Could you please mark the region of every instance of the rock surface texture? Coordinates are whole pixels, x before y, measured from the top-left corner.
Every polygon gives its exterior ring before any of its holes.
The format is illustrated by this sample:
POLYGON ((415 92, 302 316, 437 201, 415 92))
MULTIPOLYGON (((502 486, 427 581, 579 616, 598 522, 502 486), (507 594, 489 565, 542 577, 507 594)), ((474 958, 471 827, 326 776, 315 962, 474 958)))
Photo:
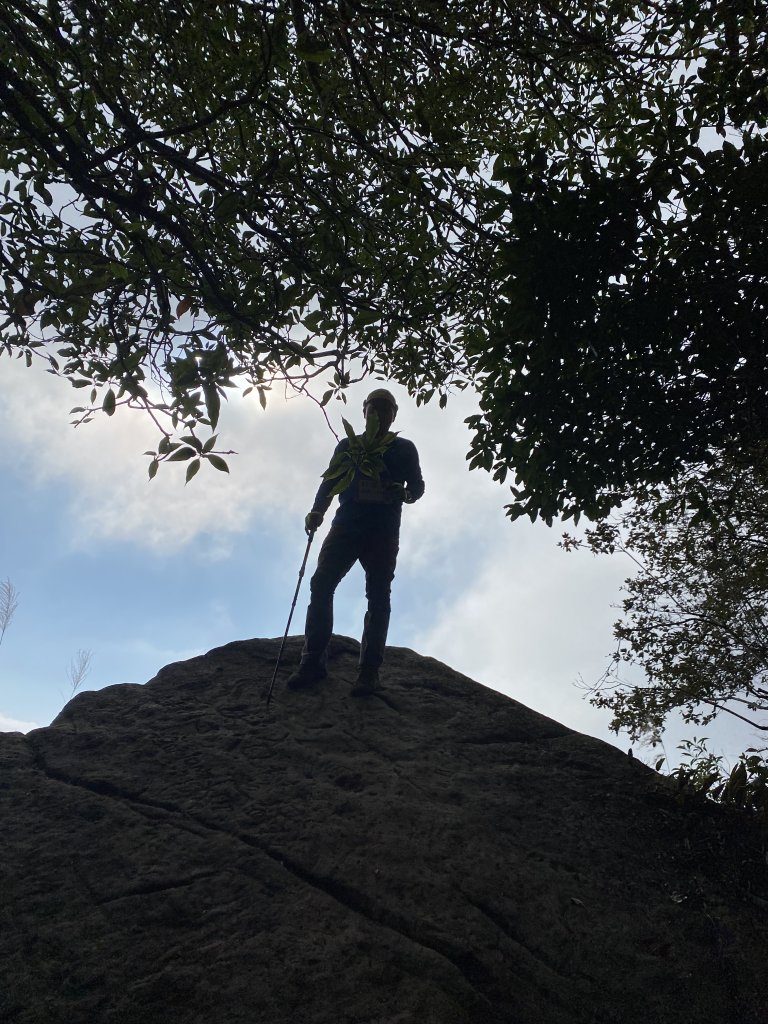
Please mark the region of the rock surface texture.
POLYGON ((290 639, 272 703, 264 702, 280 641, 244 640, 164 669, 149 684, 117 686, 75 697, 51 726, 26 735, 0 734, 0 972, 0 1020, 8 1024, 534 1024, 766 1024, 768 1018, 766 878, 760 843, 746 822, 715 807, 681 804, 655 773, 612 747, 569 730, 433 661, 405 649, 389 648, 380 696, 351 698, 358 651, 355 641, 333 638, 329 678, 310 692, 287 692, 283 681, 298 661, 301 638, 290 639))

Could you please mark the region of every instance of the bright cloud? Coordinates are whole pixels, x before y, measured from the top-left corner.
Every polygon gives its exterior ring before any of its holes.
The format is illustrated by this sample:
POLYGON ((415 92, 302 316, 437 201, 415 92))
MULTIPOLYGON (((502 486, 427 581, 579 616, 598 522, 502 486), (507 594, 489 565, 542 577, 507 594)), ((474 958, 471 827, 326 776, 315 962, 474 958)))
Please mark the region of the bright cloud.
POLYGON ((100 415, 90 424, 72 429, 68 412, 77 396, 66 383, 52 376, 4 359, 1 365, 4 399, 0 413, 1 450, 24 463, 26 472, 41 486, 57 480, 69 484, 68 513, 72 521, 72 544, 84 544, 96 538, 123 540, 167 553, 184 548, 206 533, 211 557, 227 554, 227 536, 247 530, 259 514, 279 524, 286 516, 300 516, 311 499, 311 483, 319 474, 335 441, 314 403, 274 397, 265 413, 256 401, 246 401, 237 396, 222 410, 222 441, 240 453, 229 458, 230 475, 205 469, 185 488, 182 465, 163 467, 154 481, 147 480, 148 459, 140 453, 155 447, 159 436, 150 420, 139 412, 121 409, 112 419, 100 415))
MULTIPOLYGON (((223 407, 220 428, 221 442, 238 453, 228 457, 229 475, 205 468, 186 488, 183 466, 163 466, 154 481, 148 481, 145 451, 157 447, 157 431, 146 415, 121 408, 113 418, 98 415, 92 423, 73 429, 68 411, 79 397, 65 382, 34 367, 29 371, 19 360, 0 362, 4 400, 0 409, 0 452, 24 463, 25 471, 41 488, 54 481, 67 482, 73 545, 84 545, 96 539, 125 540, 152 550, 179 551, 204 536, 207 554, 214 558, 228 555, 228 537, 249 530, 259 518, 278 530, 307 512, 336 440, 319 409, 310 400, 273 394, 265 412, 254 398, 244 400, 237 394, 223 407)), ((416 409, 403 388, 393 386, 402 410, 395 427, 418 444, 428 485, 424 500, 408 511, 410 538, 409 558, 426 565, 444 548, 459 542, 468 522, 477 530, 488 511, 498 512, 505 494, 483 474, 467 472, 465 456, 470 438, 462 419, 476 408, 472 397, 456 396, 445 411, 431 405, 416 409)), ((361 401, 372 384, 365 382, 351 389, 348 404, 333 403, 327 412, 339 434, 342 414, 355 425, 362 425, 361 401)))
POLYGON ((611 623, 616 615, 609 602, 616 597, 626 568, 618 561, 582 555, 567 555, 557 548, 557 531, 527 523, 503 523, 489 539, 481 560, 456 589, 454 598, 439 605, 434 621, 417 639, 419 649, 438 652, 445 663, 549 716, 583 730, 607 736, 608 714, 593 709, 584 699, 579 680, 591 685, 602 675, 611 641, 611 623))
POLYGON ((17 719, 0 712, 0 732, 20 732, 25 733, 39 727, 38 723, 30 721, 25 721, 17 719))

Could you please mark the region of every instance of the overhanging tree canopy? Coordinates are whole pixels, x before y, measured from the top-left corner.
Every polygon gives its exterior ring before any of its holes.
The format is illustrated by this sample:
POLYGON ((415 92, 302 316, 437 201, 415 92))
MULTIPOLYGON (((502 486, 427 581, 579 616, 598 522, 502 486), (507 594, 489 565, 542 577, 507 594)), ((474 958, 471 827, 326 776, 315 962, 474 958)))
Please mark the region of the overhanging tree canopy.
POLYGON ((489 2, 218 2, 0 2, 0 6, 0 168, 5 174, 5 199, 0 207, 2 343, 10 353, 42 356, 86 395, 83 417, 96 405, 109 414, 122 402, 144 406, 165 432, 156 458, 217 457, 196 435, 199 424, 215 429, 221 397, 236 380, 266 391, 278 377, 300 387, 315 374, 330 378, 330 390, 346 386, 353 372, 380 372, 404 384, 419 401, 472 381, 480 390, 483 414, 474 421, 473 464, 518 477, 511 515, 602 514, 639 479, 663 480, 722 445, 748 446, 763 437, 765 269, 760 239, 765 229, 766 12, 763 3, 489 2), (728 137, 699 138, 708 126, 728 137))

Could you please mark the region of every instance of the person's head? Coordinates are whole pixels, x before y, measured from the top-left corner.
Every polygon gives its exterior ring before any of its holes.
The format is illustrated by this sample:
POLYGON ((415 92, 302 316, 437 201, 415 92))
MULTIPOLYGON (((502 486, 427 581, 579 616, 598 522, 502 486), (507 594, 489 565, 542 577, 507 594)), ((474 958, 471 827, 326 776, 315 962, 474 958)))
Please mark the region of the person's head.
POLYGON ((378 417, 379 429, 380 434, 386 433, 390 428, 396 416, 398 408, 395 398, 388 390, 381 388, 373 391, 368 395, 363 404, 363 412, 367 422, 373 412, 378 417))

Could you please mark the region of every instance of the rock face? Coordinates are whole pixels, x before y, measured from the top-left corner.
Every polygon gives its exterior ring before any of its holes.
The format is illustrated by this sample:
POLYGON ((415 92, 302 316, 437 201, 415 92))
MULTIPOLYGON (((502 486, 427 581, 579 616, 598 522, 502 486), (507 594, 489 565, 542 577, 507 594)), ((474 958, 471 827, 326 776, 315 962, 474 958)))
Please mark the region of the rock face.
POLYGON ((280 641, 241 641, 164 669, 146 686, 118 686, 74 698, 51 726, 28 735, 0 734, 1 857, 0 1020, 19 1024, 575 1024, 765 1024, 768 1018, 766 879, 757 838, 720 808, 680 805, 652 771, 600 741, 584 737, 410 650, 390 648, 381 697, 351 698, 359 645, 337 636, 331 645, 330 678, 312 692, 288 693, 282 683, 299 656, 300 638, 290 639, 272 703, 264 701, 280 641))

